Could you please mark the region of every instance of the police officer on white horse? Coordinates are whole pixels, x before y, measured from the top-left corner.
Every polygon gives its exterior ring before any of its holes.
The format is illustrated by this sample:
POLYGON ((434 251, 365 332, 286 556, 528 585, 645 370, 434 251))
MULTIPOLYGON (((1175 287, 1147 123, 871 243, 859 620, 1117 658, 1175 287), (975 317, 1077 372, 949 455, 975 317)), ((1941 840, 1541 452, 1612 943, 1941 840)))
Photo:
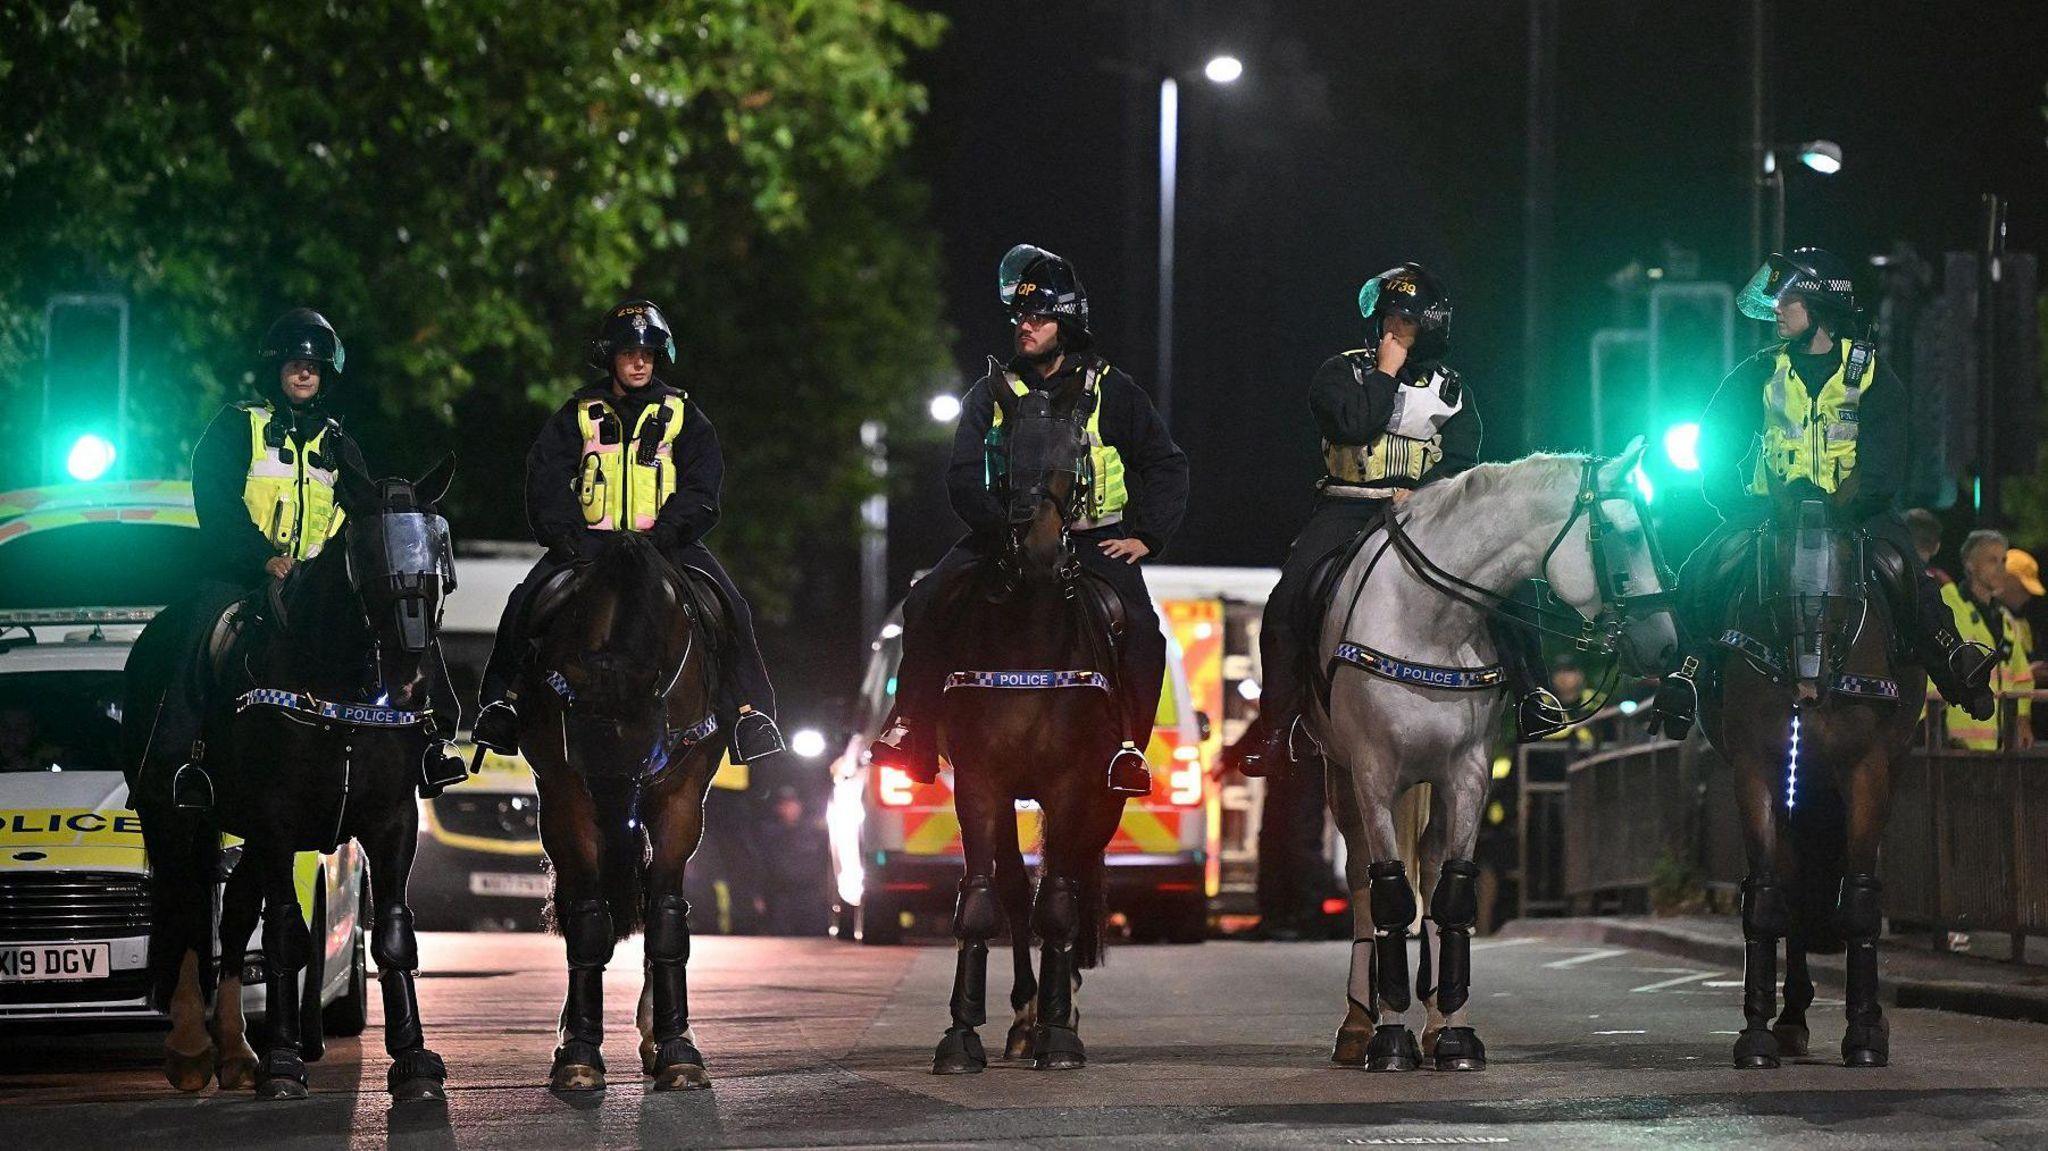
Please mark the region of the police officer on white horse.
POLYGON ((481 710, 473 735, 478 746, 507 756, 517 752, 517 679, 529 650, 527 605, 535 591, 566 566, 595 559, 612 531, 645 532, 671 564, 701 571, 717 584, 730 611, 729 663, 720 684, 720 710, 730 723, 733 759, 753 763, 785 750, 774 716, 775 698, 757 644, 749 605, 703 540, 719 519, 724 466, 716 431, 700 405, 657 373, 677 367, 673 330, 656 304, 637 298, 611 308, 590 348, 590 367, 602 374, 574 394, 545 424, 527 456, 526 502, 530 528, 547 552, 509 597, 480 689, 481 710))

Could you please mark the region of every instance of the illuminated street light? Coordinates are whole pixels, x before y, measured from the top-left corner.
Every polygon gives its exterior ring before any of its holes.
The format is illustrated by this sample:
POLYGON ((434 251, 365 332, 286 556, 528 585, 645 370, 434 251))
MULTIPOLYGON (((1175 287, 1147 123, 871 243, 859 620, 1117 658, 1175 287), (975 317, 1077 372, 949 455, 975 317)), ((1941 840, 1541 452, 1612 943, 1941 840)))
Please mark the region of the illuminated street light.
POLYGON ((1204 74, 1210 81, 1220 84, 1233 83, 1242 76, 1244 69, 1242 62, 1236 57, 1226 54, 1214 57, 1208 61, 1204 69, 1204 74))
POLYGON ((72 479, 82 482, 90 482, 100 479, 111 468, 116 458, 116 448, 109 441, 95 434, 87 434, 78 438, 71 447, 66 458, 66 469, 72 479))
POLYGON ((792 733, 789 746, 791 751, 800 758, 809 759, 819 758, 825 753, 827 745, 823 733, 813 728, 801 728, 792 733))
POLYGON ((1842 169, 1843 153, 1840 145, 1828 140, 1814 140, 1800 145, 1799 160, 1813 171, 1826 175, 1836 174, 1842 169))
POLYGON ((935 422, 948 423, 957 419, 961 412, 962 406, 958 397, 949 393, 943 393, 933 397, 929 404, 929 415, 935 422))

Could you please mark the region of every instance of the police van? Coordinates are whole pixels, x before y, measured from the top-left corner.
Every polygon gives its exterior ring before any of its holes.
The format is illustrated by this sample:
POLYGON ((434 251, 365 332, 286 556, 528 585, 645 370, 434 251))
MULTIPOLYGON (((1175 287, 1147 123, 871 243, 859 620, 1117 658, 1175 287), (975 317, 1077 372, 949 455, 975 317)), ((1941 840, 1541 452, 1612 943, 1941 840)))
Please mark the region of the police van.
MULTIPOLYGON (((1226 802, 1245 803, 1242 786, 1217 781, 1212 770, 1226 734, 1211 722, 1225 715, 1230 605, 1250 599, 1261 604, 1275 577, 1265 569, 1147 566, 1144 571, 1168 640, 1168 666, 1147 758, 1154 776, 1151 794, 1129 800, 1106 854, 1110 911, 1137 940, 1196 942, 1206 937, 1236 844, 1229 837, 1244 821, 1227 818, 1226 802)), ((871 943, 896 943, 907 930, 946 931, 963 863, 958 820, 953 810, 950 767, 932 785, 919 784, 897 768, 872 766, 865 752, 894 707, 902 630, 899 608, 874 640, 850 730, 832 766, 833 794, 826 818, 831 838, 839 936, 871 943)), ((1029 802, 1018 805, 1019 839, 1035 867, 1040 812, 1029 802)))
MULTIPOLYGON (((119 765, 123 670, 131 647, 157 608, 190 587, 201 562, 189 485, 164 481, 67 485, 0 493, 0 1027, 13 1022, 147 1020, 159 1017, 147 1002, 146 962, 151 921, 143 838, 119 765)), ((351 842, 329 855, 302 852, 296 860, 297 891, 319 949, 307 971, 318 982, 325 1034, 358 1035, 367 1023, 368 975, 361 907, 366 864, 351 842)), ((264 972, 260 950, 252 950, 244 974, 244 1010, 261 1015, 264 972)), ((235 864, 240 850, 230 841, 223 851, 223 875, 235 864)))

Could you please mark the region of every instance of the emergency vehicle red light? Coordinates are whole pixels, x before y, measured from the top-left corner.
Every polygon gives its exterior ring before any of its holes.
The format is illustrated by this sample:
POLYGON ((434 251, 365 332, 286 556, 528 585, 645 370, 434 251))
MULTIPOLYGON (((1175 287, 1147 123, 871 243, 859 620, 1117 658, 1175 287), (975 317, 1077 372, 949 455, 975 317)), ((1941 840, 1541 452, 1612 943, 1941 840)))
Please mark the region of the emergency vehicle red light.
POLYGON ((1347 899, 1339 897, 1331 897, 1324 900, 1321 905, 1323 915, 1335 915, 1340 914, 1347 910, 1349 906, 1347 899))
POLYGON ((877 771, 877 794, 882 805, 889 807, 904 807, 912 804, 914 782, 906 772, 894 766, 882 765, 877 771))

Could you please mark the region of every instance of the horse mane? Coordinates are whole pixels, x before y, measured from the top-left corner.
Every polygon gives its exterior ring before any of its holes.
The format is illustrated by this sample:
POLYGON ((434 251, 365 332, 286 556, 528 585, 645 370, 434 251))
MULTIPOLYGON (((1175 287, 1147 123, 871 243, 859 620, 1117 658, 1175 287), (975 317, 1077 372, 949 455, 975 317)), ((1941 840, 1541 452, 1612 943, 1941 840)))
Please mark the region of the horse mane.
MULTIPOLYGON (((626 531, 610 532, 595 560, 584 587, 592 605, 605 597, 619 604, 638 605, 656 604, 669 597, 676 570, 645 533, 626 531)), ((658 663, 664 638, 654 626, 614 627, 603 645, 617 653, 658 663)))
POLYGON ((1415 515, 1430 517, 1453 514, 1473 501, 1486 499, 1500 492, 1526 490, 1531 487, 1568 483, 1576 487, 1587 455, 1580 453, 1551 453, 1537 452, 1514 461, 1480 463, 1453 477, 1418 488, 1406 506, 1415 515))
POLYGON ((297 565, 278 596, 285 609, 280 629, 286 642, 269 646, 272 656, 297 669, 305 670, 325 685, 341 676, 361 677, 373 641, 348 574, 343 537, 336 536, 314 556, 297 565))

